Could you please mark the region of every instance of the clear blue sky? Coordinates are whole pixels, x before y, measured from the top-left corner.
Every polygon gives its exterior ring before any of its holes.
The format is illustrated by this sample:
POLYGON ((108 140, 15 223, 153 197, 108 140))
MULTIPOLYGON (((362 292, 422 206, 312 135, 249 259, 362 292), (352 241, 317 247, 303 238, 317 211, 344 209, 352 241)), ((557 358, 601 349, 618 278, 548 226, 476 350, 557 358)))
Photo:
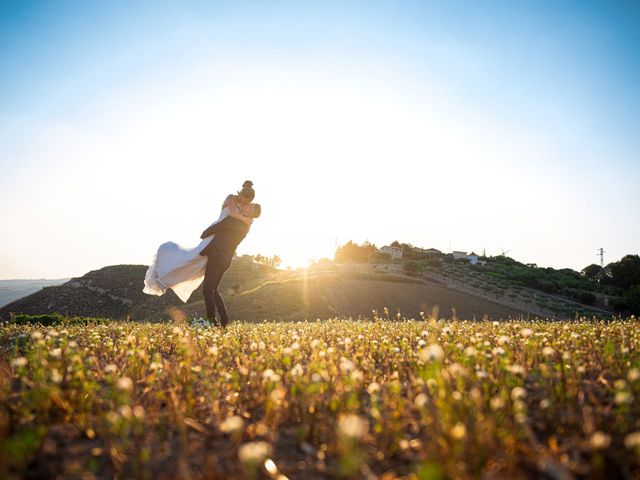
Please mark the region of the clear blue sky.
POLYGON ((396 239, 427 247, 498 253, 503 249, 519 260, 557 267, 580 268, 597 260, 596 249, 604 246, 609 261, 640 249, 640 5, 636 2, 176 2, 1 1, 0 8, 0 278, 68 277, 110 264, 149 262, 157 246, 168 239, 194 245, 202 228, 217 216, 220 201, 247 178, 254 180, 263 212, 239 253, 279 254, 293 266, 331 254, 336 241, 367 239, 381 246, 396 239))

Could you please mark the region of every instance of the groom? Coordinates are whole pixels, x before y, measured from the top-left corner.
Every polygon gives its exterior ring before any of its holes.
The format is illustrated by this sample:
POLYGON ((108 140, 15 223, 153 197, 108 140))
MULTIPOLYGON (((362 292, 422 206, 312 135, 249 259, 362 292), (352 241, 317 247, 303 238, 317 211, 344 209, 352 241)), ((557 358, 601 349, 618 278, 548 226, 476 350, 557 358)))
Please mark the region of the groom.
MULTIPOLYGON (((216 308, 220 317, 220 322, 223 327, 227 325, 229 320, 224 301, 219 292, 218 288, 224 274, 228 270, 237 247, 246 236, 249 230, 249 226, 239 219, 229 216, 221 221, 210 226, 202 233, 201 238, 203 239, 211 235, 215 235, 211 241, 199 254, 208 256, 203 285, 203 294, 205 302, 207 318, 214 324, 216 319, 215 312, 216 308)), ((261 215, 261 208, 259 204, 248 204, 242 207, 242 214, 255 219, 261 215)))

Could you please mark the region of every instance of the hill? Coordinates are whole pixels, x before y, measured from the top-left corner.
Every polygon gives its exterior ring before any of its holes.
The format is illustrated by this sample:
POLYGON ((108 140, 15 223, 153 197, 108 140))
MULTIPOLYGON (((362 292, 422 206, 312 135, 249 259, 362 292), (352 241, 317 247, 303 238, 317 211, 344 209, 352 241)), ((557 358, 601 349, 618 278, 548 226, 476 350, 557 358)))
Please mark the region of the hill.
MULTIPOLYGON (((282 271, 254 262, 252 257, 246 256, 237 259, 225 276, 221 286, 233 319, 259 321, 265 318, 284 320, 299 320, 333 316, 371 317, 374 309, 382 316, 386 306, 390 316, 395 316, 399 310, 403 316, 418 318, 421 312, 430 313, 436 304, 441 316, 450 317, 454 307, 458 316, 482 318, 486 314, 493 318, 508 318, 526 314, 527 310, 503 305, 495 301, 455 290, 429 280, 395 274, 345 271, 337 268, 282 271)), ((0 309, 0 318, 9 318, 11 312, 16 313, 39 314, 57 312, 66 316, 86 316, 158 321, 168 319, 178 311, 190 317, 204 314, 202 294, 198 289, 184 305, 171 290, 161 297, 148 296, 141 291, 147 266, 141 265, 118 265, 103 268, 71 280, 60 286, 47 287, 0 309)))
POLYGON ((350 241, 336 250, 335 261, 363 270, 384 270, 403 271, 409 274, 441 283, 460 292, 482 297, 538 316, 561 318, 580 316, 640 315, 640 255, 628 254, 604 267, 594 264, 588 265, 579 272, 568 268, 555 269, 530 263, 524 264, 504 255, 490 257, 462 252, 445 253, 433 248, 426 249, 403 243, 395 242, 379 249, 373 244, 366 242, 361 245, 350 241))
POLYGON ((16 280, 11 279, 7 280, 0 280, 0 307, 31 294, 47 286, 59 285, 69 280, 70 279, 22 279, 16 280))
MULTIPOLYGON (((11 312, 16 313, 39 314, 57 312, 66 316, 87 316, 113 318, 154 319, 165 318, 170 307, 184 305, 173 292, 169 291, 161 297, 144 294, 142 290, 147 265, 114 265, 90 272, 81 277, 74 278, 61 285, 47 287, 26 297, 13 302, 0 309, 0 318, 8 318, 11 312)), ((263 280, 268 267, 244 260, 236 261, 225 277, 223 287, 236 289, 252 287, 256 281, 263 280)), ((192 300, 198 301, 203 299, 198 290, 192 296, 192 300)))

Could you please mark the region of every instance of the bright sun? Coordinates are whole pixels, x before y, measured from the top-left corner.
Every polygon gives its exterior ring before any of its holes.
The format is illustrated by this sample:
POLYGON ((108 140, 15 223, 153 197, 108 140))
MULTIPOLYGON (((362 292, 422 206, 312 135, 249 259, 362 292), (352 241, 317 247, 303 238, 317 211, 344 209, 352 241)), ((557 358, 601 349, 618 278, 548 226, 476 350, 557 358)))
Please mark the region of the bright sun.
POLYGON ((282 263, 279 268, 290 268, 295 269, 308 267, 322 258, 333 258, 334 252, 325 252, 313 254, 299 252, 292 252, 288 255, 282 255, 282 263))

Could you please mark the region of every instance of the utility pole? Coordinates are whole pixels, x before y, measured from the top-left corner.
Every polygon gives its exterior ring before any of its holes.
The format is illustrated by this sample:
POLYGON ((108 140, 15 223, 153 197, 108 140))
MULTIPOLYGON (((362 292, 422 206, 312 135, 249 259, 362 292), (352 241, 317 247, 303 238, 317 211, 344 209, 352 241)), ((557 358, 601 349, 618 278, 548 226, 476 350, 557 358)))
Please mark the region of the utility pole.
MULTIPOLYGON (((601 256, 600 257, 600 263, 601 269, 598 276, 598 282, 601 287, 602 285, 602 279, 603 281, 605 271, 604 270, 604 255, 605 251, 601 246, 598 251, 597 255, 601 256)), ((609 300, 607 295, 605 294, 603 301, 605 307, 608 307, 609 300)))
POLYGON ((597 254, 600 258, 600 263, 601 269, 598 276, 598 283, 601 285, 603 277, 604 277, 604 253, 606 253, 603 248, 599 248, 597 254))
POLYGON ((603 248, 599 248, 598 254, 600 257, 600 265, 603 270, 604 270, 604 254, 605 252, 603 248))

